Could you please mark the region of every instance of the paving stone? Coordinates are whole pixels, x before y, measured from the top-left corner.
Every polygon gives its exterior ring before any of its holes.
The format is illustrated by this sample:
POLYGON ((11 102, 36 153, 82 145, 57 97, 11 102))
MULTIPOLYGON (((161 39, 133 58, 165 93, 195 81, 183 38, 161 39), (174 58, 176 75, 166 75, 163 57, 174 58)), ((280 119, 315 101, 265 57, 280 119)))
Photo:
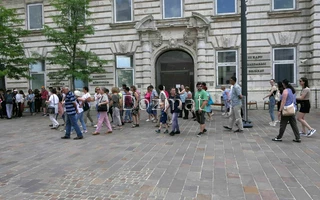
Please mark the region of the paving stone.
MULTIPOLYGON (((277 132, 279 127, 271 127, 265 122, 269 119, 268 112, 261 110, 255 110, 248 113, 254 124, 253 129, 245 129, 245 133, 237 134, 223 130, 222 126, 226 119, 222 117, 219 112, 213 116, 214 120, 207 124, 208 133, 199 139, 195 135, 200 128, 196 122, 189 120, 180 120, 182 133, 174 137, 163 134, 154 134, 154 124, 141 121, 141 127, 133 129, 128 125, 121 131, 114 131, 114 134, 93 136, 87 133, 82 141, 66 140, 60 140, 61 132, 48 129, 49 120, 47 117, 33 116, 27 116, 20 119, 6 120, 0 120, 1 127, 0 140, 0 199, 39 199, 44 200, 53 199, 146 199, 150 200, 165 199, 187 199, 242 200, 261 199, 266 200, 287 199, 320 199, 320 149, 319 145, 320 139, 317 133, 311 138, 302 138, 302 144, 296 144, 291 142, 293 136, 290 127, 286 130, 282 143, 276 143, 271 141, 277 132)), ((318 111, 308 114, 308 121, 311 126, 316 127, 318 123, 316 118, 318 111)), ((89 131, 94 131, 93 127, 88 127, 89 131)), ((144 113, 141 118, 146 118, 144 113)))

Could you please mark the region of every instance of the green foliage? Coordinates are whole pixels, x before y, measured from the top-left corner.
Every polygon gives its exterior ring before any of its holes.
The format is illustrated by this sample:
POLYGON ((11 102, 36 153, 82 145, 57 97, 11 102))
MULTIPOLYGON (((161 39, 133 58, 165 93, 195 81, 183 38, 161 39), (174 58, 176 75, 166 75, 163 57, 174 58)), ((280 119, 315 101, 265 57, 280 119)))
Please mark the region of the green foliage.
POLYGON ((71 79, 72 89, 74 88, 74 80, 77 79, 90 81, 90 74, 95 73, 101 73, 105 72, 102 66, 108 62, 101 59, 94 53, 90 51, 85 51, 80 48, 80 46, 86 44, 85 39, 86 35, 94 35, 94 27, 89 23, 93 21, 90 19, 91 13, 88 9, 90 0, 52 0, 51 5, 57 9, 59 13, 51 17, 58 28, 53 28, 45 25, 43 32, 46 37, 48 42, 55 43, 55 47, 51 53, 52 56, 47 58, 49 64, 59 65, 62 69, 48 73, 49 78, 57 81, 58 82, 65 79, 71 79))
POLYGON ((19 19, 14 9, 8 9, 1 5, 0 6, 0 66, 1 64, 0 71, 0 77, 6 76, 10 78, 18 79, 23 78, 21 77, 30 79, 29 70, 29 65, 34 62, 34 58, 26 58, 24 50, 24 46, 21 41, 21 38, 27 36, 29 32, 20 27, 23 25, 23 20, 19 19))

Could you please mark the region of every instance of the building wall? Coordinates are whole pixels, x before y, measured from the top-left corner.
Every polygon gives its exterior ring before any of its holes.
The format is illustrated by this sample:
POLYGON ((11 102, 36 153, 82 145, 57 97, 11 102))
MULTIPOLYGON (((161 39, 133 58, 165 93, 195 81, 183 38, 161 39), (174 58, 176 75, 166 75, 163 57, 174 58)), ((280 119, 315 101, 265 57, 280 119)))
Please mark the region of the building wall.
MULTIPOLYGON (((237 76, 241 83, 241 59, 240 0, 237 1, 237 13, 229 15, 217 15, 214 0, 183 0, 183 18, 163 19, 162 0, 153 1, 149 0, 133 0, 133 22, 115 23, 114 18, 114 9, 113 0, 91 0, 90 9, 93 13, 92 18, 94 19, 95 35, 86 37, 87 45, 82 48, 92 50, 104 59, 113 60, 117 54, 134 55, 135 83, 143 92, 148 84, 156 84, 155 67, 156 60, 161 53, 171 49, 180 49, 186 51, 193 57, 195 64, 194 76, 196 81, 204 81, 208 83, 210 90, 219 102, 221 93, 217 84, 217 51, 232 50, 237 50, 237 76)), ((290 47, 296 47, 296 77, 295 81, 297 84, 300 77, 308 77, 312 88, 319 86, 320 76, 320 0, 296 0, 297 9, 284 11, 272 11, 271 0, 249 0, 247 5, 248 57, 248 100, 255 100, 260 102, 270 88, 269 81, 273 76, 273 48, 290 47)), ((44 24, 54 26, 50 17, 56 12, 47 0, 4 0, 3 2, 7 7, 16 8, 22 19, 26 17, 26 5, 30 3, 44 3, 44 24)), ((48 43, 39 31, 33 31, 29 38, 23 38, 28 56, 33 50, 45 56, 49 56, 53 44, 48 43)), ((99 85, 110 87, 116 85, 115 62, 110 62, 104 67, 108 72, 104 75, 93 75, 94 81, 88 85, 90 90, 99 85)), ((7 79, 6 84, 8 88, 18 87, 25 90, 30 87, 28 80, 13 80, 7 79)), ((46 65, 46 73, 60 66, 52 66, 46 65)), ((49 87, 53 82, 47 79, 45 86, 49 87)), ((63 84, 68 85, 68 81, 63 84)))

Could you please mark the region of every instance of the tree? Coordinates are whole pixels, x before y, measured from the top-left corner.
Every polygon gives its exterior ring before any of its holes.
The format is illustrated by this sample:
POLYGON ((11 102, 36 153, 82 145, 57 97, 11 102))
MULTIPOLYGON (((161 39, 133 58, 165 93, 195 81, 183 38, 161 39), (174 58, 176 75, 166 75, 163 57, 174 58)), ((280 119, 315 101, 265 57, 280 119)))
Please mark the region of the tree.
POLYGON ((18 79, 22 78, 26 78, 30 79, 29 69, 29 65, 34 62, 34 58, 26 58, 24 50, 24 46, 21 39, 30 33, 22 28, 23 24, 23 20, 19 19, 14 9, 8 9, 1 5, 0 6, 0 78, 6 76, 9 78, 18 79))
POLYGON ((46 58, 49 64, 52 64, 62 66, 59 70, 48 73, 49 78, 54 80, 58 83, 65 79, 71 80, 71 89, 74 89, 74 80, 79 79, 85 81, 91 81, 90 75, 93 73, 104 73, 103 65, 107 63, 107 60, 100 59, 94 52, 89 51, 85 51, 80 48, 82 45, 86 44, 85 37, 94 34, 94 26, 88 23, 93 21, 90 18, 91 13, 88 9, 90 0, 52 0, 51 5, 56 8, 59 13, 56 15, 52 16, 53 22, 58 26, 55 28, 44 25, 43 33, 46 37, 48 42, 55 43, 55 46, 51 53, 52 56, 46 58))

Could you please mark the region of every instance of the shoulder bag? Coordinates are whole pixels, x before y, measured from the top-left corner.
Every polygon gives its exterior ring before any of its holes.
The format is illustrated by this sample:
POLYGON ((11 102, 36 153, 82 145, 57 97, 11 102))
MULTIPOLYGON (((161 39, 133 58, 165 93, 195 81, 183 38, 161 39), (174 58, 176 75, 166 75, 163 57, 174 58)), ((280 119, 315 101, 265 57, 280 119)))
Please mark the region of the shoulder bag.
MULTIPOLYGON (((108 105, 106 104, 101 104, 103 105, 99 105, 98 108, 98 112, 106 112, 110 109, 108 109, 108 105)), ((101 102, 103 98, 103 95, 102 98, 101 98, 99 103, 101 103, 101 102)))
MULTIPOLYGON (((55 114, 55 106, 48 106, 47 110, 48 114, 55 114)), ((55 105, 55 97, 53 94, 53 105, 55 105)))
MULTIPOLYGON (((286 106, 285 105, 282 111, 282 116, 294 116, 295 114, 295 110, 296 112, 294 103, 293 101, 290 105, 286 106)), ((293 100, 293 97, 292 98, 293 100)))

